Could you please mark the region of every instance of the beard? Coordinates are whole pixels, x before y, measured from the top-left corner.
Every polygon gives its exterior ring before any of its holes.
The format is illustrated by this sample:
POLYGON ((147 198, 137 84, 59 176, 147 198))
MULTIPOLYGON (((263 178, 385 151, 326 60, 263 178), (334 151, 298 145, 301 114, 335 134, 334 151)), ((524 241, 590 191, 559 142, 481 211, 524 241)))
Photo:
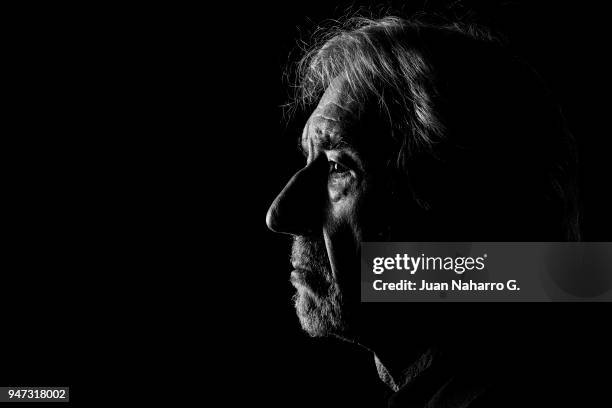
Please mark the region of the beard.
POLYGON ((314 337, 330 335, 341 335, 346 329, 342 311, 343 307, 342 294, 337 280, 332 271, 323 239, 314 239, 303 237, 294 237, 292 248, 291 263, 299 268, 291 274, 291 282, 297 291, 293 298, 298 318, 303 329, 309 334, 314 337))

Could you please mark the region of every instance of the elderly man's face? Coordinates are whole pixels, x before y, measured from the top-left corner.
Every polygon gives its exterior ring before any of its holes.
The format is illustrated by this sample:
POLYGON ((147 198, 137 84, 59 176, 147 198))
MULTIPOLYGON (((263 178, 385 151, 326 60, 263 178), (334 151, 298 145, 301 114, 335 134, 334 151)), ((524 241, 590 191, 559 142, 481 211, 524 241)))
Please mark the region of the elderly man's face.
POLYGON ((335 81, 326 91, 305 126, 301 140, 301 146, 306 158, 306 166, 297 172, 278 196, 268 211, 267 224, 273 231, 291 234, 294 238, 291 259, 294 270, 291 274, 291 281, 297 290, 294 300, 298 316, 303 328, 312 335, 337 334, 346 334, 350 327, 348 323, 359 301, 359 247, 361 242, 374 234, 377 227, 369 225, 370 220, 376 220, 377 216, 369 198, 379 180, 378 173, 383 163, 375 158, 375 149, 369 148, 376 135, 372 135, 359 112, 361 107, 350 98, 343 82, 335 81))

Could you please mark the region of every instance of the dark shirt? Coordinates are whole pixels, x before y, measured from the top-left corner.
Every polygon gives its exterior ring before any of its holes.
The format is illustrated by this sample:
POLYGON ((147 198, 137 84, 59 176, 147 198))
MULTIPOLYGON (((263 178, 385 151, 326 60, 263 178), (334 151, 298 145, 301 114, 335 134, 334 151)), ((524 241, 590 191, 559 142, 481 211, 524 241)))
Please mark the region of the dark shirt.
POLYGON ((477 401, 486 391, 486 381, 470 367, 463 366, 437 350, 429 349, 399 375, 393 378, 377 357, 376 364, 381 379, 395 391, 387 403, 390 408, 410 407, 445 408, 461 408, 468 407, 472 408, 477 401))

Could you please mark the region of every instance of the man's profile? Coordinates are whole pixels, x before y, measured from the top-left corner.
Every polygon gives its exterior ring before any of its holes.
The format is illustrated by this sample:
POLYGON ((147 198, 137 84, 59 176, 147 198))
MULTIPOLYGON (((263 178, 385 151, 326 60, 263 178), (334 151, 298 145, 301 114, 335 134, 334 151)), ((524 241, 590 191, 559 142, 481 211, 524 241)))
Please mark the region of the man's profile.
POLYGON ((302 328, 312 336, 336 336, 361 344, 374 353, 380 377, 395 393, 391 401, 398 406, 484 406, 495 399, 487 394, 487 359, 449 339, 452 326, 439 323, 454 320, 451 312, 437 318, 435 328, 410 307, 395 305, 360 305, 359 292, 360 243, 368 241, 561 241, 580 239, 576 198, 574 146, 561 114, 537 75, 487 31, 464 24, 434 24, 388 16, 379 20, 353 19, 328 32, 300 61, 295 105, 312 111, 299 141, 306 162, 282 190, 266 214, 269 229, 293 236, 291 282, 296 287, 295 305, 302 328), (405 326, 400 336, 396 332, 398 319, 413 329, 407 342, 405 326))

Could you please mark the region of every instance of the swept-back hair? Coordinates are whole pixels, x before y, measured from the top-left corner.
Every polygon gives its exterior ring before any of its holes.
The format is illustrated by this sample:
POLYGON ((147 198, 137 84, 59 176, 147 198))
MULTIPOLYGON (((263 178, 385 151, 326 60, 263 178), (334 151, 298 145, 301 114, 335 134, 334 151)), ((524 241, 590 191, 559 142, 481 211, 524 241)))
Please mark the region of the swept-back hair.
POLYGON ((292 107, 307 109, 315 104, 330 84, 339 77, 345 82, 349 95, 365 109, 377 111, 378 117, 390 130, 390 139, 380 142, 392 144, 393 157, 388 158, 389 164, 420 208, 438 216, 445 212, 450 219, 461 213, 467 225, 494 207, 505 217, 504 226, 520 234, 520 229, 537 221, 535 239, 579 239, 579 229, 576 184, 576 157, 574 143, 560 112, 540 78, 528 65, 510 53, 502 40, 485 29, 466 23, 431 23, 424 20, 393 17, 371 19, 356 17, 315 32, 313 43, 296 65, 292 107))

